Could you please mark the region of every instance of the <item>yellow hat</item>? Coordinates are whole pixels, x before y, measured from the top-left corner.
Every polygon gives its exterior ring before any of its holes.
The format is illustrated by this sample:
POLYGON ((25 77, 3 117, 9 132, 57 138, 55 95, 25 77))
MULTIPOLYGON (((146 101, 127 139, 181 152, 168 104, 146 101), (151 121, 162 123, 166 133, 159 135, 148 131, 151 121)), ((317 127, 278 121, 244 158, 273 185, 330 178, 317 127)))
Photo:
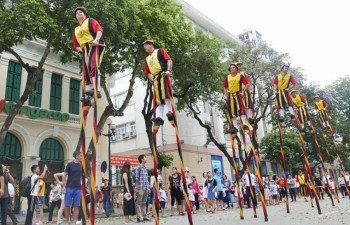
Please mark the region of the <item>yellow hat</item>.
POLYGON ((78 7, 74 10, 75 15, 76 13, 76 11, 79 10, 83 11, 87 18, 88 16, 87 9, 84 7, 80 7, 82 6, 78 7))
POLYGON ((154 41, 149 39, 150 40, 146 40, 141 44, 145 45, 144 44, 148 43, 153 45, 154 43, 154 41))
POLYGON ((243 62, 242 61, 238 61, 234 63, 237 65, 239 65, 239 64, 243 65, 243 62))

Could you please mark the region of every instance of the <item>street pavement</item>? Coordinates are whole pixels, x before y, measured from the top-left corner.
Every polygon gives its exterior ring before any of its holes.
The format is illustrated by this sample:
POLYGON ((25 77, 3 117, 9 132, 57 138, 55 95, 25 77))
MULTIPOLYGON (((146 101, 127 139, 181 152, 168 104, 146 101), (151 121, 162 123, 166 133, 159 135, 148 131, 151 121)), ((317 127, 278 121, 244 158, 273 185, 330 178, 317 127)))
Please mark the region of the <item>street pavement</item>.
MULTIPOLYGON (((227 209, 224 211, 218 211, 214 214, 205 212, 205 210, 199 210, 197 214, 193 214, 193 225, 217 225, 221 224, 250 225, 260 224, 279 225, 318 225, 322 224, 329 225, 335 225, 350 224, 350 215, 349 211, 350 207, 350 202, 348 198, 340 198, 340 203, 335 202, 335 206, 333 207, 329 199, 321 200, 320 203, 322 214, 319 216, 316 206, 312 209, 310 202, 306 202, 301 198, 294 202, 290 202, 290 213, 286 214, 286 207, 285 203, 280 203, 280 205, 273 206, 271 205, 267 207, 269 221, 265 223, 262 208, 259 204, 257 211, 258 218, 254 218, 252 209, 244 209, 244 220, 240 219, 238 208, 232 209, 227 209)), ((183 216, 169 216, 169 211, 167 216, 164 218, 160 218, 160 225, 189 225, 187 215, 183 216)), ((123 217, 119 216, 113 216, 109 218, 103 218, 101 214, 97 216, 100 217, 95 220, 95 224, 100 225, 120 225, 124 224, 123 217)), ((153 220, 152 222, 138 223, 136 224, 142 224, 146 225, 155 224, 153 220)), ((48 223, 52 225, 57 223, 48 223)))

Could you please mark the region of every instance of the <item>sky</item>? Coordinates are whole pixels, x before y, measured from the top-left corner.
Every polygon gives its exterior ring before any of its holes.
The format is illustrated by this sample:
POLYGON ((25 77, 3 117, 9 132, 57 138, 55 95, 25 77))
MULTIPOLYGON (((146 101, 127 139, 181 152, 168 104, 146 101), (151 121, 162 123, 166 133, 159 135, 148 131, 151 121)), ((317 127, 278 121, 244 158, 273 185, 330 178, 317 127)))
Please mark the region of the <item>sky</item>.
POLYGON ((323 87, 346 75, 350 75, 350 32, 350 16, 348 4, 346 0, 335 0, 331 1, 325 0, 294 0, 292 1, 279 0, 184 0, 231 33, 237 36, 250 27, 262 34, 262 39, 272 46, 276 51, 290 54, 291 58, 291 66, 296 67, 302 67, 308 84, 313 83, 317 84, 323 87))

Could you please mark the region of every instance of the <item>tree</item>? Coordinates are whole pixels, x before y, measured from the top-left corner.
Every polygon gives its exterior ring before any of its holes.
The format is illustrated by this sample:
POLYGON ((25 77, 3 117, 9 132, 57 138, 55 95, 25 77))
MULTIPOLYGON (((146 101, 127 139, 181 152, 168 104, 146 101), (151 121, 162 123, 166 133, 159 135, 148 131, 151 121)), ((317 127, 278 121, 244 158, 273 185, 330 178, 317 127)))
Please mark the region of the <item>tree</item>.
MULTIPOLYGON (((103 74, 102 77, 112 74, 121 69, 116 63, 119 50, 127 48, 123 41, 129 36, 129 32, 133 30, 129 23, 133 18, 132 8, 128 7, 133 5, 133 1, 105 1, 101 0, 89 1, 66 1, 68 0, 55 1, 51 0, 45 1, 26 0, 28 1, 14 1, 9 5, 7 0, 1 2, 0 24, 2 35, 0 38, 0 52, 6 51, 15 56, 17 60, 29 75, 27 79, 25 89, 15 106, 7 117, 0 131, 0 146, 1 146, 8 130, 21 106, 28 100, 29 95, 34 94, 33 88, 40 75, 46 60, 51 51, 60 55, 62 62, 75 61, 79 61, 79 56, 72 51, 71 35, 73 32, 73 28, 77 25, 73 11, 76 6, 84 4, 88 9, 90 16, 96 16, 103 27, 105 32, 103 37, 108 45, 108 51, 104 58, 104 62, 101 70, 103 74), (46 46, 41 59, 36 66, 31 66, 23 60, 21 56, 13 49, 14 46, 22 44, 24 40, 45 40, 46 46)), ((107 92, 106 94, 109 104, 103 113, 98 126, 100 130, 109 115, 122 115, 123 107, 120 111, 115 110, 107 92)))
MULTIPOLYGON (((299 166, 303 165, 301 148, 300 145, 298 134, 287 129, 283 129, 283 148, 285 157, 286 165, 286 170, 290 170, 299 166)), ((280 146, 279 141, 279 132, 275 130, 266 135, 261 141, 260 144, 261 153, 263 154, 265 158, 271 161, 280 162, 281 156, 280 146)))

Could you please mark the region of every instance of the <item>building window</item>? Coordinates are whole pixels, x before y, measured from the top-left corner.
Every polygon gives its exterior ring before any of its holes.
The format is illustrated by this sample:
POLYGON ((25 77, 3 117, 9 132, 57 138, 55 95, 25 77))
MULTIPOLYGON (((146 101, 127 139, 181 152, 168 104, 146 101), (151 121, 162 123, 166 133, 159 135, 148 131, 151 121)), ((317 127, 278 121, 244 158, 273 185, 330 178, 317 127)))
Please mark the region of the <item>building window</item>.
POLYGON ((130 125, 130 131, 133 132, 135 131, 135 122, 131 122, 130 125))
POLYGON ((80 81, 72 79, 70 81, 69 104, 69 113, 76 114, 78 115, 79 113, 80 103, 79 105, 80 91, 80 81))
POLYGON ((61 107, 62 89, 62 76, 57 74, 52 73, 51 83, 50 102, 50 109, 52 110, 61 111, 61 107))
MULTIPOLYGON (((118 94, 114 96, 114 107, 116 108, 120 108, 122 105, 127 95, 127 92, 123 92, 123 93, 118 94)), ((133 97, 131 97, 129 103, 129 104, 133 104, 133 97)))
POLYGON ((21 80, 22 68, 20 64, 15 62, 10 61, 8 66, 8 70, 6 84, 6 88, 5 99, 8 101, 16 101, 19 99, 20 95, 21 80))
POLYGON ((267 172, 267 168, 266 161, 261 161, 261 171, 262 175, 267 175, 268 173, 267 172))
POLYGON ((271 164, 271 169, 273 172, 273 174, 278 174, 278 168, 277 163, 273 162, 269 163, 271 164))
POLYGON ((118 140, 122 140, 126 133, 126 125, 124 124, 125 125, 118 126, 116 127, 115 132, 115 139, 118 140))
POLYGON ((28 104, 32 106, 41 107, 42 93, 43 74, 43 73, 43 70, 34 85, 33 92, 29 97, 29 101, 28 104))

